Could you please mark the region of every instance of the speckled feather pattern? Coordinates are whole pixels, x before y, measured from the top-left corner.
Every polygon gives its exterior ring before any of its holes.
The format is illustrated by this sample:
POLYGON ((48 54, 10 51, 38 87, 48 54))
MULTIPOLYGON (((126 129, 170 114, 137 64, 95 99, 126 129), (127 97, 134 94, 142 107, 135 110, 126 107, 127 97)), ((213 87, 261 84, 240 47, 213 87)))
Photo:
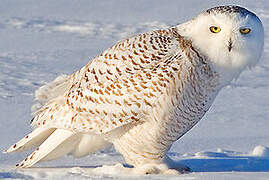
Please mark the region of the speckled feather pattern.
POLYGON ((211 14, 209 13, 218 14, 223 14, 228 15, 232 17, 235 14, 239 14, 244 17, 248 15, 256 16, 256 15, 244 8, 239 6, 234 6, 230 5, 232 6, 220 6, 208 9, 207 11, 206 9, 206 13, 211 14))
POLYGON ((128 126, 120 134, 117 138, 109 138, 114 144, 117 150, 121 152, 129 163, 136 165, 148 160, 161 160, 171 144, 191 128, 199 121, 210 106, 216 94, 218 83, 218 75, 212 69, 206 58, 201 55, 194 49, 190 40, 185 39, 178 34, 175 27, 167 30, 160 30, 138 35, 120 42, 115 45, 91 61, 79 71, 70 76, 72 84, 64 96, 59 97, 50 102, 37 112, 34 120, 31 124, 35 127, 39 127, 43 126, 47 127, 69 129, 76 132, 102 134, 109 137, 110 132, 121 127, 128 126), (141 147, 148 143, 144 148, 141 147))

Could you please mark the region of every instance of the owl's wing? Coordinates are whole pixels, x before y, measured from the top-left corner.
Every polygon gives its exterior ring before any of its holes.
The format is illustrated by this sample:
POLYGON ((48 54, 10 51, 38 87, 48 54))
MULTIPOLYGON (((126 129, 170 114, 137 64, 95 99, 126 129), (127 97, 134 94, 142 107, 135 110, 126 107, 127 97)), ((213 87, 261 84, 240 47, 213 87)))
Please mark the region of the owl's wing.
MULTIPOLYGON (((124 125, 133 122, 142 122, 145 116, 147 116, 155 105, 157 99, 161 97, 166 92, 166 88, 173 79, 173 71, 177 71, 179 68, 170 66, 170 63, 181 56, 178 52, 183 53, 179 50, 180 45, 172 30, 167 31, 162 30, 141 34, 118 43, 93 60, 79 71, 72 76, 73 80, 72 87, 65 93, 64 102, 54 102, 48 108, 45 106, 39 116, 44 116, 50 120, 45 123, 52 127, 54 124, 75 130, 81 132, 93 132, 99 134, 105 133, 124 125), (60 108, 58 103, 62 103, 60 108)), ((34 121, 38 126, 42 125, 42 118, 36 118, 41 120, 34 121)))
POLYGON ((175 90, 171 87, 171 83, 175 83, 179 77, 177 72, 179 71, 181 65, 180 61, 187 56, 192 56, 184 49, 185 44, 171 29, 166 31, 157 31, 150 33, 139 35, 121 42, 112 47, 96 58, 80 70, 72 75, 62 77, 48 84, 37 93, 37 101, 41 103, 42 108, 36 108, 35 116, 31 124, 35 130, 7 149, 6 153, 18 151, 32 147, 35 144, 41 144, 33 153, 15 166, 23 168, 29 167, 42 160, 49 160, 57 158, 68 153, 71 153, 76 156, 83 156, 111 144, 102 136, 96 136, 96 134, 103 134, 128 124, 142 123, 143 121, 147 120, 156 106, 160 107, 160 98, 168 96, 175 90))

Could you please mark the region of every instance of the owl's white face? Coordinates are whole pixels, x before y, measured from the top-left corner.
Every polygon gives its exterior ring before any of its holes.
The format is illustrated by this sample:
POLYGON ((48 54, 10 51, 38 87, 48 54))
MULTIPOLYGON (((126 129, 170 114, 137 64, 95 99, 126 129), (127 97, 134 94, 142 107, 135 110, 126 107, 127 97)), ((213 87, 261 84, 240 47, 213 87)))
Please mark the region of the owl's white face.
POLYGON ((209 58, 216 70, 220 75, 221 81, 223 86, 228 84, 233 79, 237 78, 242 70, 243 70, 247 67, 251 67, 257 64, 257 63, 260 58, 263 51, 264 37, 263 27, 262 23, 256 15, 243 8, 235 6, 221 6, 223 7, 212 8, 201 14, 192 20, 178 26, 180 32, 179 33, 191 39, 195 47, 201 52, 209 58))

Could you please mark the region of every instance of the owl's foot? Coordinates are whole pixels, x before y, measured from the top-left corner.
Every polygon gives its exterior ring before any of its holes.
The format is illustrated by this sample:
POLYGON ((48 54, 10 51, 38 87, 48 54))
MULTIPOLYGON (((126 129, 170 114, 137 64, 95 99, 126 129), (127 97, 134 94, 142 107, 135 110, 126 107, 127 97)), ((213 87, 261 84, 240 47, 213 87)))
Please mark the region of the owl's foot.
POLYGON ((135 168, 134 170, 136 174, 159 174, 176 175, 190 172, 190 168, 189 168, 186 166, 181 165, 180 167, 172 168, 168 166, 166 165, 168 164, 146 164, 135 168))
POLYGON ((166 155, 163 162, 166 164, 169 169, 173 169, 177 170, 180 174, 188 173, 191 172, 191 168, 190 168, 187 166, 174 161, 171 159, 166 155))
POLYGON ((179 172, 178 171, 173 169, 169 169, 166 164, 147 164, 137 167, 136 166, 134 170, 135 174, 167 174, 176 175, 181 173, 179 172))

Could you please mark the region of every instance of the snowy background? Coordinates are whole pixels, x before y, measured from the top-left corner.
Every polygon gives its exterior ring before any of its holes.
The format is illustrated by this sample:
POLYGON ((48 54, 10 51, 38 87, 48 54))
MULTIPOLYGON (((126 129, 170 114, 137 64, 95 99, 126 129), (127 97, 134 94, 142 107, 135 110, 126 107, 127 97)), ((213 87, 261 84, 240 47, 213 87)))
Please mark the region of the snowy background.
MULTIPOLYGON (((210 110, 199 124, 173 145, 169 154, 172 158, 181 163, 188 165, 194 171, 189 174, 168 177, 156 175, 138 177, 148 179, 237 179, 241 180, 251 179, 269 179, 269 122, 269 43, 268 39, 269 15, 269 0, 214 1, 210 0, 111 0, 107 1, 103 0, 39 0, 1 0, 0 5, 0 110, 0 150, 3 150, 31 131, 30 126, 31 115, 30 110, 33 100, 33 93, 40 86, 61 74, 70 74, 83 66, 92 58, 96 56, 119 40, 141 32, 168 27, 185 21, 200 13, 201 11, 217 5, 234 4, 243 6, 255 12, 263 22, 265 30, 265 48, 263 56, 257 67, 249 71, 245 71, 236 82, 226 88, 219 94, 210 110)), ((81 159, 75 159, 71 157, 65 157, 58 160, 39 164, 34 168, 22 170, 15 170, 14 165, 25 157, 29 152, 14 154, 0 154, 0 178, 19 179, 106 179, 136 179, 138 176, 128 176, 122 171, 127 170, 120 165, 124 159, 112 149, 105 152, 101 152, 81 159)))

